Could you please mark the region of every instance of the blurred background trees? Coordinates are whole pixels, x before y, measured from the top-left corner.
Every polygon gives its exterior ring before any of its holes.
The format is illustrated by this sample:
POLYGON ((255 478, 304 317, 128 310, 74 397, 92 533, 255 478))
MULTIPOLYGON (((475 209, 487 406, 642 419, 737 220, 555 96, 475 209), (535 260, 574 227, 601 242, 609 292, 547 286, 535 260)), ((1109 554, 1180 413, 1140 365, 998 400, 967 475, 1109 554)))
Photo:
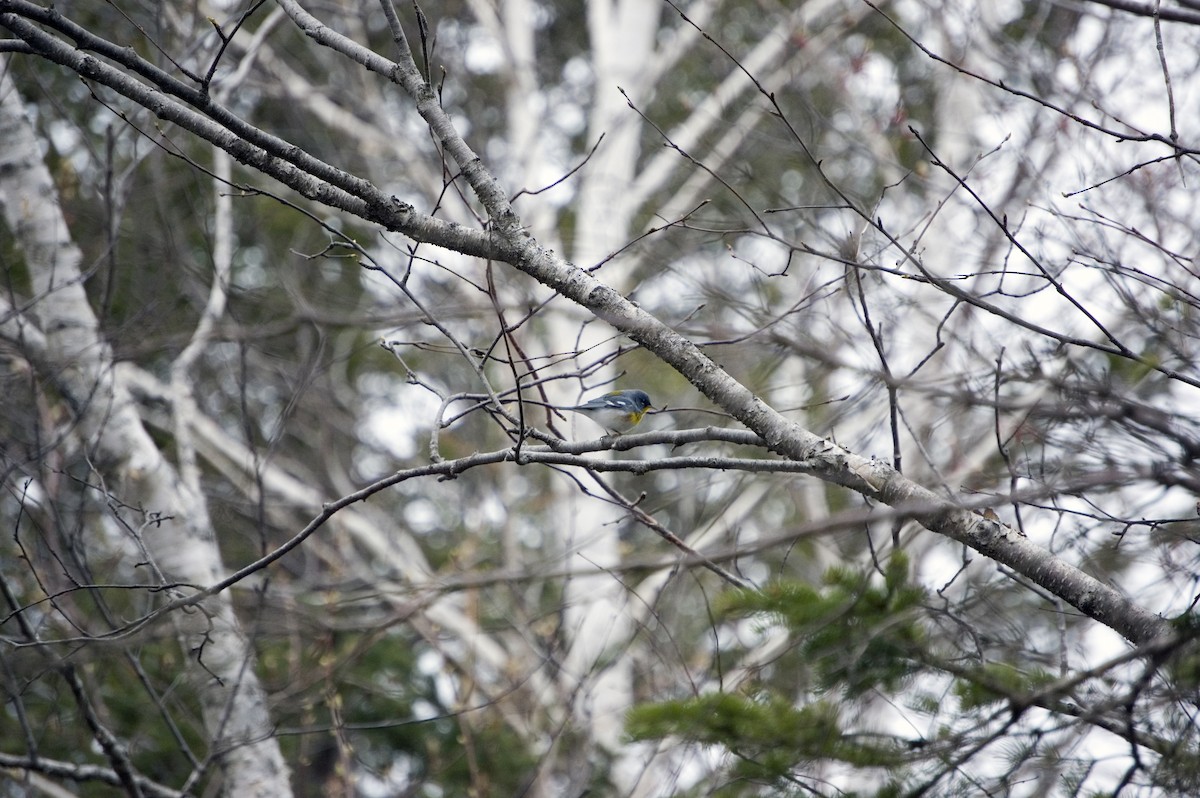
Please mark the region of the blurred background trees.
MULTIPOLYGON (((1195 794, 1198 784, 1192 609, 1197 593, 1198 316, 1196 119, 1200 13, 1181 2, 1115 10, 1102 3, 649 2, 451 2, 394 8, 437 101, 506 191, 526 231, 690 339, 773 409, 855 453, 890 463, 912 480, 1042 547, 1047 561, 1087 573, 1173 625, 1158 641, 1129 641, 1056 588, 1072 571, 1038 581, 914 522, 919 507, 890 508, 845 488, 842 475, 794 468, 752 438, 680 430, 741 426, 662 361, 554 290, 503 264, 415 241, 236 162, 180 124, 53 59, 28 25, 148 84, 132 56, 205 94, 190 101, 236 134, 215 106, 437 219, 485 230, 489 213, 406 92, 301 31, 292 3, 57 2, 0 1, 8 125, 23 108, 42 158, 12 155, 62 220, 33 229, 19 221, 33 201, 6 189, 0 334, 4 711, 0 719, 5 794, 63 791, 261 794, 356 795, 1195 794), (640 426, 653 434, 610 457, 559 445, 555 464, 521 461, 514 423, 584 442, 602 430, 553 410, 613 388, 642 387, 665 409, 640 426), (654 533, 665 529, 734 577, 726 580, 654 533), (36 235, 78 248, 75 269, 36 245, 36 235), (86 345, 55 345, 75 326, 96 332, 86 345), (127 52, 82 42, 62 18, 127 52), (195 593, 246 567, 212 596, 195 593), (285 556, 246 568, 292 541, 285 556)), ((338 34, 397 60, 384 2, 299 4, 338 34)))

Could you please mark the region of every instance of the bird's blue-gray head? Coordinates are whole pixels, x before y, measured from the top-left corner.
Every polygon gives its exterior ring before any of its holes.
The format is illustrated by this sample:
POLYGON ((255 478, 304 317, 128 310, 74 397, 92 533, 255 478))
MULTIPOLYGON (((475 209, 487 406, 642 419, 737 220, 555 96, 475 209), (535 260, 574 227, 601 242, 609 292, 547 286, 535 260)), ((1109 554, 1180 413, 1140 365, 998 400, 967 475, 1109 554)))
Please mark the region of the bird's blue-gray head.
POLYGON ((629 399, 633 402, 639 411, 643 411, 653 407, 652 402, 649 396, 646 392, 639 390, 632 390, 627 393, 629 399))

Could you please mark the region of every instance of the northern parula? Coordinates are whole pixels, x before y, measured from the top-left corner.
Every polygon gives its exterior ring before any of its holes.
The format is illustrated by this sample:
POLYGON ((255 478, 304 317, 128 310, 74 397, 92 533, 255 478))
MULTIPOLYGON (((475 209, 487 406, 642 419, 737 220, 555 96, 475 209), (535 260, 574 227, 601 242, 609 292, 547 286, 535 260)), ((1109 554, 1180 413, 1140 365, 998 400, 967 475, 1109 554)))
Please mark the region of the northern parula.
POLYGON ((566 408, 587 416, 613 434, 620 434, 636 426, 648 411, 654 409, 650 398, 646 392, 634 389, 614 391, 592 399, 580 405, 566 408))

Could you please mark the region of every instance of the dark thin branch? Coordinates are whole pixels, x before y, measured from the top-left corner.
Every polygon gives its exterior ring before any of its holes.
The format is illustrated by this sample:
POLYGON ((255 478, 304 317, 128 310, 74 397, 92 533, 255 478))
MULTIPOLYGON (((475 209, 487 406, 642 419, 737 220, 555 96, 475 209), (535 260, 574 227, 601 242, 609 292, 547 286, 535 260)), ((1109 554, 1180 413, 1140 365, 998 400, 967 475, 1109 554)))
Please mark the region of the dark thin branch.
POLYGON ((1067 118, 1085 127, 1099 132, 1119 141, 1146 142, 1155 142, 1164 144, 1171 148, 1173 154, 1200 155, 1200 149, 1181 146, 1160 134, 1148 134, 1113 130, 1079 116, 1058 106, 1035 94, 1008 85, 1001 81, 992 79, 972 71, 935 53, 909 33, 902 26, 870 0, 863 1, 873 9, 905 38, 929 58, 973 79, 994 87, 1012 95, 1034 102, 1067 118))
POLYGON ((1200 12, 1170 8, 1159 8, 1159 3, 1150 4, 1134 2, 1130 0, 1082 0, 1090 3, 1137 16, 1148 17, 1159 17, 1164 20, 1192 25, 1200 25, 1200 12))

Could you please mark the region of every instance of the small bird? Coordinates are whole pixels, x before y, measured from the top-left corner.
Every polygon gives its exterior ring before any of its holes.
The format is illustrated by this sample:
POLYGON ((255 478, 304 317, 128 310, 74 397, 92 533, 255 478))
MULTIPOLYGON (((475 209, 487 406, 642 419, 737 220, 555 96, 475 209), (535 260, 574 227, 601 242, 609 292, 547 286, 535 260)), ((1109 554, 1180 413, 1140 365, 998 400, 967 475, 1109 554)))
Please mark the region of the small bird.
POLYGON ((648 411, 654 409, 650 398, 646 392, 634 389, 614 391, 592 399, 581 405, 565 408, 587 416, 613 434, 618 435, 631 429, 637 425, 648 411))

